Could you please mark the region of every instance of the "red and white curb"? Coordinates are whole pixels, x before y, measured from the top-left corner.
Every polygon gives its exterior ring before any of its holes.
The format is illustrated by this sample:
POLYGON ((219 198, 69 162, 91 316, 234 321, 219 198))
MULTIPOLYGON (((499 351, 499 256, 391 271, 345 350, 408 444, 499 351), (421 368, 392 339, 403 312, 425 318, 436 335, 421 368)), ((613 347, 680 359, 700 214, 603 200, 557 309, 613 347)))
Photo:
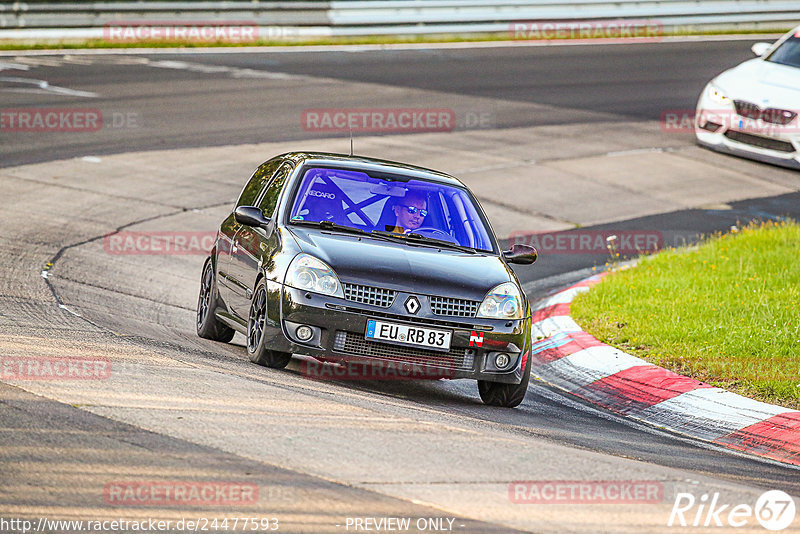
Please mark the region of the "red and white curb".
POLYGON ((539 303, 533 311, 533 336, 543 338, 534 343, 531 350, 532 375, 591 402, 623 415, 660 427, 726 447, 800 466, 800 412, 750 399, 669 371, 602 343, 581 329, 569 316, 570 304, 575 296, 601 281, 603 275, 595 275, 539 303))

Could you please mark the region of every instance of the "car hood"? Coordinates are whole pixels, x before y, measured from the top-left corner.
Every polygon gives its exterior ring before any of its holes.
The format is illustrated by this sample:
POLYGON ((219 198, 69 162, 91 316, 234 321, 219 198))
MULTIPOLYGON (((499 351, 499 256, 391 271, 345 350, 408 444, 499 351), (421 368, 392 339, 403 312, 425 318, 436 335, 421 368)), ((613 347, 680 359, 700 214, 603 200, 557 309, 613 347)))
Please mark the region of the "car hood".
POLYGON ((800 68, 793 67, 765 61, 760 58, 756 58, 745 62, 734 68, 724 72, 715 79, 714 83, 727 94, 730 98, 752 102, 762 107, 774 107, 795 110, 800 106, 800 68))
POLYGON ((459 251, 398 243, 371 238, 363 238, 359 241, 359 236, 301 228, 290 228, 302 251, 321 259, 333 268, 343 283, 350 282, 430 295, 442 295, 472 300, 482 300, 488 290, 501 283, 517 280, 515 275, 499 257, 486 254, 468 254, 459 251))

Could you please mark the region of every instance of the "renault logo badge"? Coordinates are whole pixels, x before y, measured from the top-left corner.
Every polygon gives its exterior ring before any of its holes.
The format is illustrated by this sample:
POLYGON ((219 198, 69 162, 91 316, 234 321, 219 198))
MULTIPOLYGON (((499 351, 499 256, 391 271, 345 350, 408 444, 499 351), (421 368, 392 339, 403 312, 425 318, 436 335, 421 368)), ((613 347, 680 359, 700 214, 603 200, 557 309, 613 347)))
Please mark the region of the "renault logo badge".
POLYGON ((417 298, 413 296, 411 296, 406 299, 404 306, 409 314, 415 314, 420 310, 421 306, 417 298))

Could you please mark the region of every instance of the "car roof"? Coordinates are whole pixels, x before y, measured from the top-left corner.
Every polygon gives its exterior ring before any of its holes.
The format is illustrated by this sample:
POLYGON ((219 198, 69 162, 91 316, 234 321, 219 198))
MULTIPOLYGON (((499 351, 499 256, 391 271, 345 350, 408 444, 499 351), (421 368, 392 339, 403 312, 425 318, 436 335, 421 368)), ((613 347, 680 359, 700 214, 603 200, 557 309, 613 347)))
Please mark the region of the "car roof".
POLYGON ((280 156, 293 162, 298 166, 305 164, 331 165, 349 168, 354 170, 375 171, 398 174, 409 176, 438 183, 466 187, 460 180, 445 173, 431 169, 393 161, 361 156, 351 156, 346 154, 319 152, 291 152, 280 156))

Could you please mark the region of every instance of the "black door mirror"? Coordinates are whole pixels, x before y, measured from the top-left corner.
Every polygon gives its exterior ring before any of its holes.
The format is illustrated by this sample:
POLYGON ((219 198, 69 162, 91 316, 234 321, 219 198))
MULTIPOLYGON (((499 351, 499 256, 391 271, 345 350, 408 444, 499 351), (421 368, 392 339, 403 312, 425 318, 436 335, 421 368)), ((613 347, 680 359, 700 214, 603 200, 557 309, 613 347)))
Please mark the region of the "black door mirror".
POLYGON ((236 208, 234 213, 234 217, 237 223, 253 227, 266 228, 270 221, 270 219, 264 215, 261 209, 251 206, 241 206, 236 208))
POLYGON ((523 244, 513 244, 511 249, 502 253, 505 259, 510 263, 527 265, 532 264, 538 259, 538 253, 535 247, 523 244))

